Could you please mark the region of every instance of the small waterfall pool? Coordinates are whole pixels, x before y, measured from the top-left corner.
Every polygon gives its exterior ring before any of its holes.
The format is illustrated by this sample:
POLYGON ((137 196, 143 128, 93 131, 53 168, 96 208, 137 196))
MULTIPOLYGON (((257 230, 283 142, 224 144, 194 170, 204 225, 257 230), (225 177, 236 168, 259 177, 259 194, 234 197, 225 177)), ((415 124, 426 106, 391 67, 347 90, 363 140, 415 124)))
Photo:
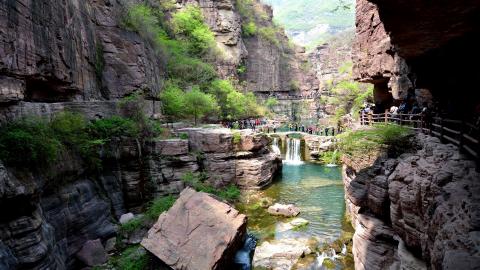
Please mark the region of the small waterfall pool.
MULTIPOLYGON (((269 199, 282 204, 293 204, 300 208, 301 212, 298 217, 308 220, 309 224, 301 229, 291 230, 285 230, 281 227, 291 219, 273 216, 268 213, 265 208, 259 207, 258 202, 251 201, 251 205, 245 204, 239 206, 239 210, 247 214, 249 218, 249 230, 258 236, 260 241, 274 241, 287 239, 315 239, 321 246, 325 243, 330 243, 339 238, 342 231, 342 222, 345 212, 344 191, 340 167, 329 167, 301 160, 301 139, 287 138, 284 143, 284 160, 282 169, 271 186, 259 193, 258 197, 262 200, 269 199)), ((337 255, 334 251, 328 250, 317 254, 316 263, 305 269, 324 269, 321 264, 325 258, 334 259, 337 255)), ((279 141, 275 138, 272 144, 272 150, 280 152, 279 141)))

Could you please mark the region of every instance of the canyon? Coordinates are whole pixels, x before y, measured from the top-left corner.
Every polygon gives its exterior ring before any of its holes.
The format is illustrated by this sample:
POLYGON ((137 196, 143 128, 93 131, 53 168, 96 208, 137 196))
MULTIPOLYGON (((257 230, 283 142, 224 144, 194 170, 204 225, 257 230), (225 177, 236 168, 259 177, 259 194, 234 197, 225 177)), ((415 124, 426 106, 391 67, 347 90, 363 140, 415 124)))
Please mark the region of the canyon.
MULTIPOLYGON (((284 134, 277 136, 249 130, 232 130, 214 124, 195 127, 184 123, 166 124, 161 127, 171 132, 162 138, 139 138, 119 136, 103 144, 98 153, 102 167, 92 170, 78 152, 68 149, 61 151, 57 162, 41 170, 23 168, 0 161, 0 269, 87 269, 105 261, 115 245, 141 244, 174 269, 199 269, 187 257, 200 245, 205 234, 216 235, 207 244, 215 253, 202 253, 202 269, 226 269, 247 235, 247 230, 262 228, 260 251, 253 261, 265 267, 290 269, 305 259, 312 259, 307 267, 321 268, 319 243, 309 248, 312 234, 329 244, 340 237, 343 206, 355 233, 341 244, 354 256, 354 269, 476 269, 480 264, 480 182, 480 175, 472 158, 434 137, 419 133, 410 136, 400 152, 388 149, 359 157, 343 155, 341 170, 311 163, 325 152, 334 151, 338 138, 303 134, 300 139, 284 134), (243 203, 240 213, 218 196, 193 191, 186 179, 191 176, 201 178, 201 184, 218 191, 233 186, 245 193, 265 197, 266 202, 301 203, 300 212, 307 215, 316 230, 296 231, 288 228, 274 241, 278 220, 264 214, 263 205, 243 203), (185 197, 150 224, 152 228, 122 239, 122 216, 143 217, 154 198, 185 197), (177 249, 155 244, 165 240, 160 230, 170 231, 174 238, 191 227, 182 228, 176 215, 195 224, 200 231, 180 241, 177 249), (213 220, 206 209, 220 209, 213 220), (290 248, 291 253, 276 253, 270 250, 290 248), (99 259, 89 256, 92 250, 100 250, 99 259), (178 250, 181 257, 169 259, 178 250), (190 213, 201 218, 190 221, 190 213), (345 203, 337 198, 344 194, 345 203)), ((351 80, 372 85, 375 106, 389 108, 413 97, 416 102, 434 107, 437 114, 457 119, 472 120, 478 113, 480 98, 477 87, 480 5, 472 0, 460 2, 356 0, 356 33, 347 32, 309 51, 292 43, 283 30, 275 24, 273 9, 257 0, 247 1, 256 13, 246 14, 235 0, 180 0, 171 2, 170 12, 159 15, 171 19, 173 12, 197 5, 207 26, 213 33, 218 55, 209 59, 218 78, 231 81, 245 93, 253 92, 260 104, 273 97, 278 101, 272 108, 277 121, 330 124, 339 104, 323 100, 336 97, 332 85, 351 80), (264 32, 252 35, 245 33, 245 22, 253 23, 264 32)), ((126 26, 125 15, 131 5, 142 3, 159 8, 160 1, 114 0, 60 1, 0 0, 0 129, 26 117, 41 117, 51 120, 64 111, 76 112, 91 121, 136 113, 124 103, 141 92, 141 114, 155 121, 165 121, 161 95, 170 80, 165 53, 140 31, 133 31, 126 26)), ((354 112, 346 112, 350 120, 354 112)), ((350 267, 342 262, 338 267, 350 267)))

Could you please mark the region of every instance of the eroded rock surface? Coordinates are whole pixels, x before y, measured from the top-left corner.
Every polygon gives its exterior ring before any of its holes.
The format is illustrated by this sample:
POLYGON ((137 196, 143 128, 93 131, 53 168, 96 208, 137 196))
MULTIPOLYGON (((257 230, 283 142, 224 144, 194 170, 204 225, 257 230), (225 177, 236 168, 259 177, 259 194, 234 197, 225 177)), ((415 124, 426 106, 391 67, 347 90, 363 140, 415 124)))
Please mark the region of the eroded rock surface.
POLYGON ((346 160, 347 164, 344 168, 344 178, 347 206, 347 211, 351 214, 356 231, 353 240, 353 253, 355 257, 356 269, 384 269, 393 266, 417 265, 412 269, 423 269, 427 267, 433 269, 475 269, 480 267, 478 222, 480 215, 479 207, 480 203, 480 174, 476 172, 474 162, 459 153, 455 146, 442 143, 436 138, 420 134, 415 137, 418 142, 414 148, 397 158, 390 158, 386 156, 380 156, 368 166, 355 166, 354 162, 346 160))
POLYGON ((145 248, 174 269, 227 269, 232 263, 236 251, 243 246, 243 240, 246 233, 247 218, 232 207, 215 199, 209 195, 186 188, 182 193, 172 208, 160 216, 157 222, 150 230, 147 237, 141 243, 145 248))

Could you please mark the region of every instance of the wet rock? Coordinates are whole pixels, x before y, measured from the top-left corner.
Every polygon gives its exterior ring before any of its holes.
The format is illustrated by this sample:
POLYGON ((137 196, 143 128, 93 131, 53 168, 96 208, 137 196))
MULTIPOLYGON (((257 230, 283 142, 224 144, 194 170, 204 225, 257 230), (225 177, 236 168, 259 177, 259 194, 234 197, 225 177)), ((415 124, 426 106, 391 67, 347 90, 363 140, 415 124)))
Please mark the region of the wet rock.
POLYGON ((106 262, 107 260, 107 255, 105 250, 99 238, 95 240, 90 240, 85 242, 82 248, 78 253, 77 251, 76 257, 87 266, 95 266, 100 265, 106 262))
POLYGON ((123 214, 120 218, 119 220, 120 224, 125 224, 129 222, 130 221, 135 218, 134 214, 132 213, 126 213, 128 214, 123 214))
POLYGON ((290 270, 297 262, 300 258, 311 253, 312 252, 308 245, 308 240, 304 239, 281 239, 283 240, 268 242, 263 242, 255 251, 253 262, 253 267, 264 267, 268 269, 283 270, 290 270))
POLYGON ((115 250, 115 247, 117 239, 114 237, 109 239, 108 239, 105 244, 105 250, 108 254, 109 253, 115 250))
POLYGON ((309 221, 305 219, 301 218, 294 218, 294 219, 286 223, 283 223, 279 224, 276 230, 279 232, 283 232, 300 228, 305 226, 309 224, 309 221))
POLYGON ((300 213, 300 209, 292 204, 285 205, 283 204, 276 203, 272 206, 271 206, 267 209, 268 213, 272 214, 273 215, 279 215, 287 217, 292 217, 296 216, 300 213))
POLYGON ((243 241, 246 231, 246 225, 247 219, 245 215, 241 214, 230 206, 213 198, 209 195, 187 188, 182 192, 174 205, 169 211, 162 214, 155 225, 149 230, 148 235, 140 244, 161 260, 174 269, 227 269, 233 262, 235 252, 243 245, 243 241))

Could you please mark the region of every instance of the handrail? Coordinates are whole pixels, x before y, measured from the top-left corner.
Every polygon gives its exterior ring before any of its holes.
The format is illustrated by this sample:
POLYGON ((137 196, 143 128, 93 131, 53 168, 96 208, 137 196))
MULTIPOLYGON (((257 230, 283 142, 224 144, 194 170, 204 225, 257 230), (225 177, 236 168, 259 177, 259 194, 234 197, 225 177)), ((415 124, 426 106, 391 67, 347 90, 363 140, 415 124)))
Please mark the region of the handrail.
POLYGON ((439 138, 443 143, 451 143, 459 148, 459 151, 468 155, 469 155, 475 159, 477 164, 477 171, 480 171, 480 128, 474 124, 457 119, 451 119, 440 117, 432 117, 429 119, 421 114, 393 114, 387 111, 383 113, 378 114, 361 112, 360 123, 363 125, 372 125, 378 123, 396 123, 400 125, 405 126, 413 130, 432 135, 439 138))

